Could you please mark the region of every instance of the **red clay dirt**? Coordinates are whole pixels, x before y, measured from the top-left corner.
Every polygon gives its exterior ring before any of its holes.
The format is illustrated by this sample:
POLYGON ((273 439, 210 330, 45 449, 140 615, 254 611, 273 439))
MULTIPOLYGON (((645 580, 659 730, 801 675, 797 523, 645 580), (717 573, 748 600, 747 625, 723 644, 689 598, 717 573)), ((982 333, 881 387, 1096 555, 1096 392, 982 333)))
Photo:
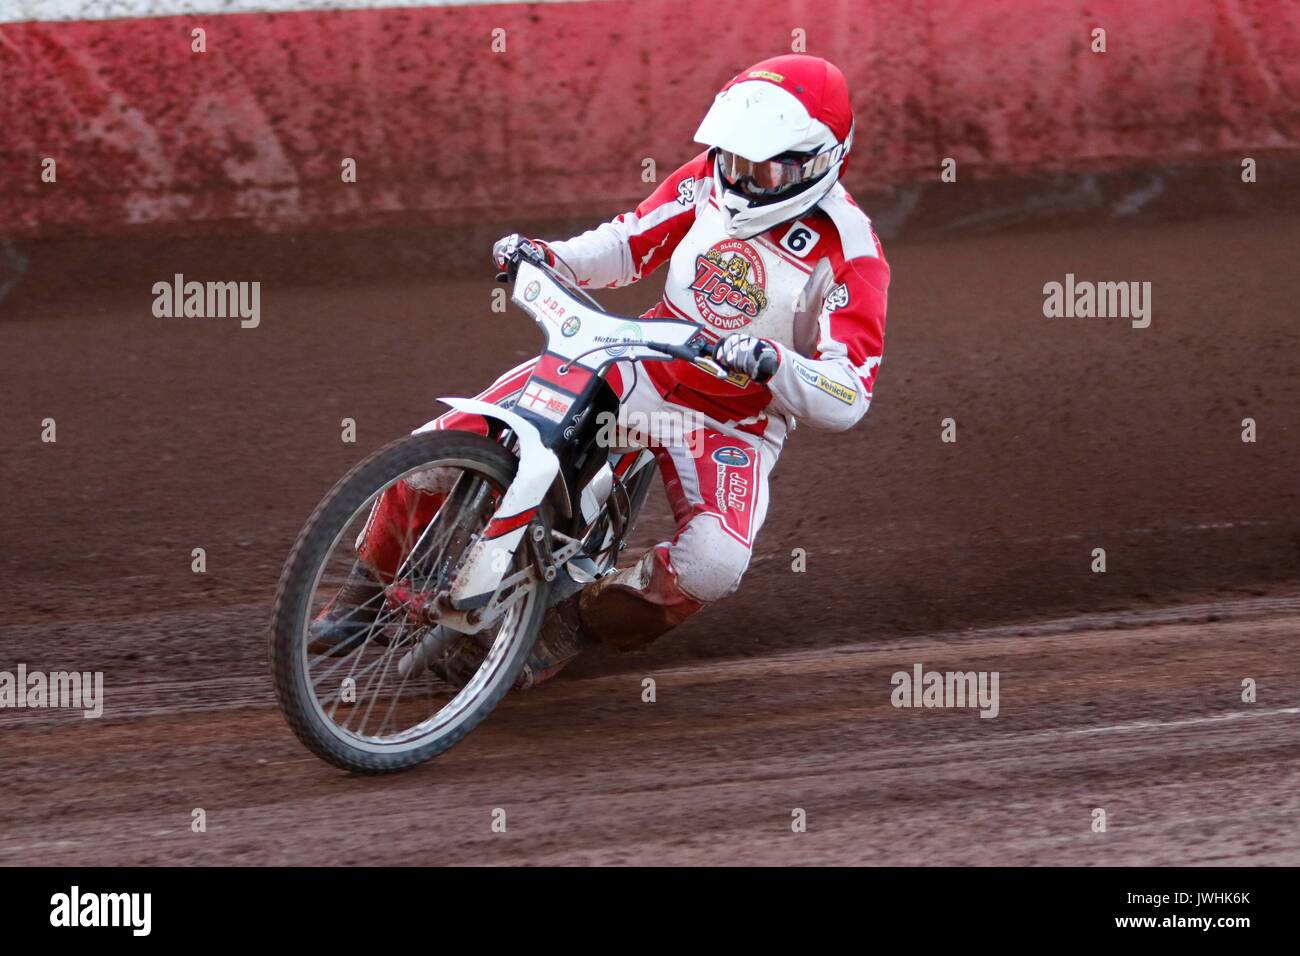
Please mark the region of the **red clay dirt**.
MULTIPOLYGON (((547 687, 511 697, 483 727, 442 759, 396 778, 350 779, 305 753, 275 710, 267 671, 266 626, 279 567, 311 506, 355 459, 436 414, 435 396, 472 393, 537 348, 538 334, 521 312, 493 313, 490 272, 353 281, 348 269, 311 282, 289 235, 271 258, 263 240, 178 240, 135 264, 129 243, 93 246, 121 279, 77 286, 86 246, 38 244, 0 310, 5 504, 0 572, 0 668, 104 670, 107 711, 99 722, 60 712, 0 711, 6 764, 0 788, 0 863, 1300 863, 1299 788, 1300 372, 1298 216, 1277 215, 886 244, 894 272, 886 350, 874 406, 860 427, 840 436, 798 429, 774 475, 772 509, 741 591, 642 653, 594 653, 547 687), (196 278, 262 280, 262 325, 152 317, 150 285, 177 272, 196 278), (1001 715, 892 708, 890 674, 913 666, 1001 672, 1001 715), (1152 281, 1154 321, 1043 318, 1042 285, 1066 276, 1152 281), (357 444, 339 441, 343 417, 357 420, 357 444), (791 809, 807 810, 808 833, 791 833, 791 809), (189 570, 194 547, 207 549, 207 574, 189 570), (42 419, 57 420, 57 443, 40 442, 42 419), (207 833, 190 832, 193 808, 207 810, 207 833), (957 420, 957 442, 939 441, 943 418, 957 420), (1241 702, 1242 679, 1257 681, 1258 703, 1241 702), (1108 810, 1108 833, 1090 831, 1096 807, 1108 810), (506 834, 489 829, 495 807, 508 811, 506 834), (641 702, 644 677, 657 679, 657 702, 641 702), (1258 441, 1241 442, 1244 417, 1256 420, 1258 441), (1107 573, 1090 570, 1096 547, 1106 548, 1107 573), (794 548, 806 550, 807 571, 791 570, 794 548)), ((655 279, 602 300, 628 313, 653 299, 655 279)), ((661 496, 642 523, 641 545, 669 530, 661 496)), ((372 257, 399 259, 406 233, 375 233, 372 257)))

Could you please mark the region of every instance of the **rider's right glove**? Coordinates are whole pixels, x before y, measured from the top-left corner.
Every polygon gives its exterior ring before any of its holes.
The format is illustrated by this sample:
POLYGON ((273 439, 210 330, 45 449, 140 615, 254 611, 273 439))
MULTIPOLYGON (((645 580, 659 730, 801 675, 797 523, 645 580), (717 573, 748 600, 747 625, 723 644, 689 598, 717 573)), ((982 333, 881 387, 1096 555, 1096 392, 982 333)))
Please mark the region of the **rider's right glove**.
POLYGON ((776 371, 779 365, 779 352, 770 341, 735 331, 717 342, 714 352, 714 359, 726 369, 743 373, 759 383, 766 383, 776 371))
POLYGON ((554 265, 554 257, 546 243, 542 240, 530 239, 516 233, 500 238, 493 246, 493 259, 499 274, 513 276, 513 269, 521 248, 526 247, 541 255, 549 265, 554 265))

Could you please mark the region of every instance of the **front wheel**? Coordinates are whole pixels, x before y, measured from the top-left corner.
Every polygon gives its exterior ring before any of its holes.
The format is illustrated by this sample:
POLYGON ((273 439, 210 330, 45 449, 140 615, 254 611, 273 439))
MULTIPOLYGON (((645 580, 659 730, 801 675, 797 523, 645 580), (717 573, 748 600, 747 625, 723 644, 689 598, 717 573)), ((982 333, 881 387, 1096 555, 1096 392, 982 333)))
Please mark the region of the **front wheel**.
POLYGON ((518 459, 498 443, 473 433, 434 431, 409 436, 385 446, 354 467, 322 500, 302 531, 284 568, 275 604, 271 636, 271 659, 276 696, 296 736, 316 755, 340 768, 357 773, 390 773, 427 761, 461 740, 491 712, 519 677, 541 624, 551 586, 532 571, 527 545, 519 547, 496 598, 509 606, 487 629, 467 635, 439 625, 427 615, 431 600, 446 590, 460 564, 491 518, 516 473, 518 459), (355 573, 358 544, 367 526, 381 494, 403 481, 402 498, 412 505, 399 529, 401 565, 390 577, 377 581, 369 597, 348 609, 356 634, 344 644, 322 648, 312 626, 334 612, 355 573), (438 676, 438 668, 411 665, 432 653, 453 654, 463 641, 479 641, 481 664, 462 686, 452 686, 438 676))

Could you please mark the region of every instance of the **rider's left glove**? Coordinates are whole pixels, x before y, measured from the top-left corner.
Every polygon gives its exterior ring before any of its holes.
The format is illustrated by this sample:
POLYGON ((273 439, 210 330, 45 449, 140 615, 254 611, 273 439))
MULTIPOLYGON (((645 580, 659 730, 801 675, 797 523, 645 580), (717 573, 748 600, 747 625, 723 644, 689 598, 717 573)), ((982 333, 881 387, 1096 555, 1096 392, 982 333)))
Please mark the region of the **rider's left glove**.
POLYGON ((732 371, 740 372, 761 383, 767 381, 778 365, 779 355, 775 346, 766 340, 742 333, 736 332, 728 335, 719 341, 714 350, 714 358, 722 366, 732 371))
POLYGON ((525 248, 530 249, 542 256, 548 264, 554 265, 554 258, 546 243, 541 240, 526 238, 520 234, 516 233, 500 238, 493 246, 493 260, 499 272, 506 273, 511 272, 512 265, 517 259, 519 252, 525 248))

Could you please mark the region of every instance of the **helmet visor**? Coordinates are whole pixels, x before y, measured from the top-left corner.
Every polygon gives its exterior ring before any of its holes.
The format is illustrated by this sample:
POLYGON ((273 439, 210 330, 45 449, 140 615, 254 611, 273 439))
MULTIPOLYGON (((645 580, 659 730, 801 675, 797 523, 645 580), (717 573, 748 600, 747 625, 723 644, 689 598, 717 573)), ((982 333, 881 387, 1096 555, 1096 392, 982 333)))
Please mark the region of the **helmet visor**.
POLYGON ((772 196, 820 176, 830 167, 832 161, 830 152, 815 154, 786 153, 761 162, 752 161, 730 151, 719 149, 718 154, 722 175, 730 185, 754 196, 772 196))

